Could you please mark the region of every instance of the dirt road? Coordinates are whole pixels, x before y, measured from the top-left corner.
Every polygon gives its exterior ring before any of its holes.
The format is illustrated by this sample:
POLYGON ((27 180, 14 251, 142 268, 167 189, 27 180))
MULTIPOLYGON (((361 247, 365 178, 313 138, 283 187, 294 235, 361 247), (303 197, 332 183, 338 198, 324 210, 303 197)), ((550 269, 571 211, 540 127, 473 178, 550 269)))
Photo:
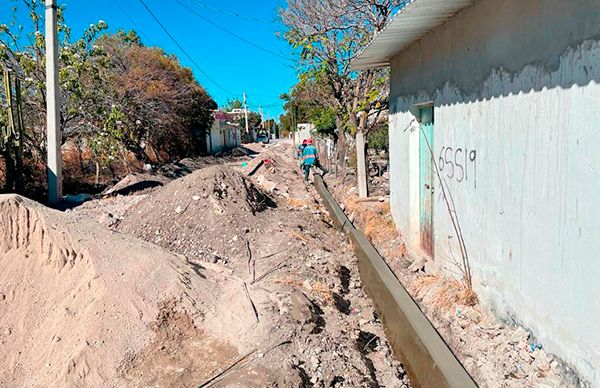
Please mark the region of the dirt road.
POLYGON ((36 229, 23 214, 35 214, 47 232, 41 239, 53 234, 50 252, 67 252, 66 259, 58 258, 60 264, 34 271, 22 262, 23 257, 41 257, 48 252, 48 243, 35 250, 17 234, 0 244, 0 258, 7 283, 0 288, 0 295, 9 295, 0 301, 1 365, 18 365, 0 372, 0 386, 108 386, 365 387, 401 387, 410 385, 400 364, 394 359, 369 299, 362 292, 356 261, 346 240, 332 225, 313 188, 302 181, 290 144, 281 143, 267 149, 254 147, 260 154, 206 167, 169 182, 135 193, 93 201, 65 214, 52 211, 28 202, 7 198, 0 200, 13 214, 11 224, 21 219, 24 228, 36 229), (10 282, 10 276, 17 274, 21 282, 48 277, 51 272, 55 278, 74 278, 56 294, 51 281, 35 283, 41 289, 34 295, 20 296, 19 282, 10 282), (16 336, 10 333, 24 317, 15 310, 29 310, 36 319, 35 330, 16 336), (36 342, 43 351, 25 345, 36 342), (85 307, 73 301, 87 301, 85 307))

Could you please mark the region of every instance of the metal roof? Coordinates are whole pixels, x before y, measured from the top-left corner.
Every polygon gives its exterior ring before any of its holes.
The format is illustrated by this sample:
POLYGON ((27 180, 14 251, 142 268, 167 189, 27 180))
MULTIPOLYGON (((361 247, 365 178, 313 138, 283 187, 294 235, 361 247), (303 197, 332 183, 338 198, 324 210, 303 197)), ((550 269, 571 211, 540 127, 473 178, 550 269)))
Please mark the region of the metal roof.
POLYGON ((456 13, 474 3, 476 0, 411 0, 413 1, 397 12, 388 24, 367 46, 352 62, 352 70, 358 70, 386 66, 390 64, 391 59, 396 55, 434 29, 453 17, 456 13))

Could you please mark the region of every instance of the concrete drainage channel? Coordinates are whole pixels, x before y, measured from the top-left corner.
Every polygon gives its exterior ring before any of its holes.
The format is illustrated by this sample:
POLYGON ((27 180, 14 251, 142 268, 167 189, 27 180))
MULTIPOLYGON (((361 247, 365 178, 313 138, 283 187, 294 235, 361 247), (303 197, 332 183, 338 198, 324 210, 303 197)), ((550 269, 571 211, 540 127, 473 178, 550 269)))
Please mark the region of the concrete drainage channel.
POLYGON ((478 387, 475 382, 455 356, 443 339, 390 269, 385 261, 362 232, 354 227, 328 189, 320 176, 315 175, 315 185, 334 221, 351 239, 359 262, 360 275, 366 292, 372 299, 376 309, 385 327, 389 341, 396 356, 402 361, 414 387, 454 387, 459 388, 478 387))

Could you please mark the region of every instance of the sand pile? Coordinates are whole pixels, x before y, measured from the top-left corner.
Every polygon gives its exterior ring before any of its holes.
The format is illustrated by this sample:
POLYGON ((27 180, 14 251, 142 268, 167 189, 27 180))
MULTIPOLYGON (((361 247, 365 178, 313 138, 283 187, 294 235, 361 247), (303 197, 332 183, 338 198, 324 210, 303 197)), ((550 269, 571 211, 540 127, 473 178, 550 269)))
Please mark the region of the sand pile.
POLYGON ((84 222, 72 215, 60 213, 18 196, 0 195, 0 268, 0 386, 37 386, 41 387, 70 386, 122 386, 121 373, 135 359, 135 355, 152 342, 158 327, 169 323, 156 324, 162 305, 194 319, 202 315, 212 300, 208 295, 216 290, 215 285, 197 275, 198 267, 193 267, 183 259, 144 242, 114 233, 95 223, 84 222))
POLYGON ((229 261, 232 257, 245 255, 246 247, 245 235, 260 222, 263 211, 276 206, 275 202, 267 195, 239 173, 229 168, 220 166, 212 166, 200 170, 168 184, 161 190, 153 193, 131 208, 118 228, 124 232, 129 233, 183 255, 192 261, 229 261))

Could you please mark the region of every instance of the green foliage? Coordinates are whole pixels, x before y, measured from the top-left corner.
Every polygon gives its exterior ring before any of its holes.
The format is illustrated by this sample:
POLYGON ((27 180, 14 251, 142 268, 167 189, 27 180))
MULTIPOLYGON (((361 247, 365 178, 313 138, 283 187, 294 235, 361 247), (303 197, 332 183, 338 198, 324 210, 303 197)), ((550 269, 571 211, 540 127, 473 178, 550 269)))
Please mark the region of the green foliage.
MULTIPOLYGON (((177 159, 199 152, 196 141, 212 123, 211 110, 216 108, 216 104, 194 77, 191 70, 182 66, 177 59, 160 49, 144 47, 136 31, 119 31, 107 34, 108 25, 103 21, 92 24, 75 40, 71 40, 71 29, 64 23, 62 6, 58 11, 59 37, 59 80, 61 96, 61 126, 64 142, 71 142, 88 147, 96 161, 104 167, 109 167, 128 152, 133 154, 141 161, 148 162, 149 157, 147 152, 149 145, 160 158, 177 159)), ((44 2, 39 0, 12 0, 19 12, 28 14, 31 20, 22 26, 17 24, 16 10, 10 22, 3 20, 6 14, 0 15, 0 68, 9 67, 22 81, 25 128, 25 153, 34 165, 40 165, 45 155, 45 44, 43 30, 44 2)), ((4 125, 5 115, 0 108, 0 127, 4 125)), ((0 92, 0 107, 4 107, 6 98, 0 92)))
POLYGON ((234 110, 235 109, 242 109, 243 107, 243 102, 236 98, 232 99, 233 100, 228 99, 226 104, 223 109, 227 112, 230 112, 234 110))
POLYGON ((319 106, 319 107, 314 108, 309 112, 310 122, 316 126, 318 133, 325 135, 333 135, 336 128, 336 113, 332 108, 319 106))
POLYGON ((106 119, 102 130, 93 134, 89 142, 89 147, 96 159, 103 168, 109 167, 113 161, 117 158, 122 147, 122 141, 124 136, 123 125, 123 121, 125 118, 125 114, 116 107, 113 108, 106 119))
POLYGON ((383 151, 381 150, 389 151, 389 128, 387 124, 379 127, 371 131, 367 135, 367 139, 368 147, 376 150, 377 151, 383 151))
MULTIPOLYGON (((251 129, 260 127, 260 126, 262 122, 261 115, 258 113, 249 111, 248 114, 248 127, 251 129)), ((243 116, 239 118, 238 123, 239 127, 244 129, 245 131, 245 117, 243 116)))

